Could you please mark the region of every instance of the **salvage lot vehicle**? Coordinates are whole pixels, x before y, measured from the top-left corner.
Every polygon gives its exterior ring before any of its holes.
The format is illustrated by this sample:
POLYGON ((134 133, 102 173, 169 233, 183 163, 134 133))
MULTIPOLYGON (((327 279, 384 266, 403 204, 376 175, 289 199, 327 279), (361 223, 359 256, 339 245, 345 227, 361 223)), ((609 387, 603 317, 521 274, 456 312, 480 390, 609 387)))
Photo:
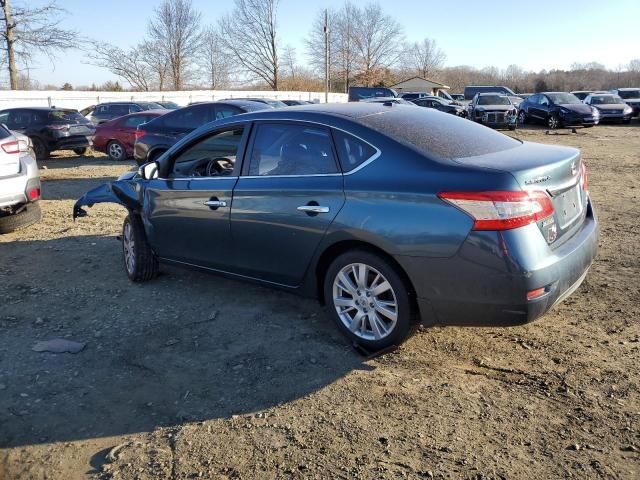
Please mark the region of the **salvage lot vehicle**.
POLYGON ((572 293, 582 282, 597 252, 598 224, 586 187, 586 170, 577 149, 522 142, 465 120, 430 109, 366 104, 323 105, 257 112, 208 124, 178 143, 156 161, 86 193, 74 206, 73 218, 86 215, 82 207, 104 202, 119 203, 130 210, 123 227, 123 256, 126 273, 132 281, 150 280, 157 274, 160 261, 212 271, 318 297, 327 304, 335 323, 351 340, 373 350, 400 343, 407 337, 415 317, 428 324, 514 325, 534 320, 572 293))
POLYGON ((11 130, 24 134, 31 139, 37 160, 48 158, 52 151, 63 150, 72 150, 79 155, 83 155, 91 144, 91 139, 95 132, 95 126, 75 110, 50 107, 30 107, 28 108, 13 108, 0 111, 0 123, 4 124, 11 130))
POLYGON ((428 97, 418 98, 411 100, 413 103, 421 107, 431 108, 447 113, 463 117, 467 117, 467 111, 460 105, 449 103, 447 101, 434 96, 426 96, 428 97))
POLYGON ((630 124, 633 113, 632 107, 626 104, 619 96, 612 94, 600 94, 594 93, 587 96, 584 100, 585 104, 593 106, 598 109, 600 116, 600 122, 609 121, 615 121, 630 124))
POLYGON ((230 98, 223 101, 233 100, 242 101, 248 101, 265 104, 273 108, 280 108, 288 106, 288 104, 282 101, 268 98, 256 97, 246 97, 242 98, 230 98))
POLYGON ((493 128, 507 128, 511 130, 515 129, 517 125, 517 108, 512 102, 509 96, 495 93, 477 93, 468 106, 468 118, 474 121, 493 128))
POLYGON ((381 87, 349 87, 348 92, 348 102, 358 102, 367 99, 379 97, 398 97, 397 93, 393 89, 381 87))
POLYGON ((84 109, 79 113, 89 118, 93 124, 97 125, 131 113, 134 113, 147 110, 155 110, 165 108, 158 103, 154 102, 108 102, 95 105, 93 105, 84 109))
POLYGON ((596 108, 583 103, 575 96, 566 92, 543 92, 531 96, 525 99, 519 106, 518 123, 523 124, 529 121, 536 121, 543 122, 551 129, 576 126, 591 127, 598 124, 600 119, 599 112, 596 108))
POLYGON ((171 111, 165 108, 160 110, 151 110, 130 114, 101 124, 97 126, 93 140, 93 146, 94 150, 106 153, 111 160, 118 161, 124 160, 133 156, 134 145, 136 138, 140 131, 136 129, 141 125, 161 116, 171 111))
POLYGON ((627 104, 633 108, 633 116, 640 116, 640 88, 621 88, 617 89, 611 90, 611 93, 615 94, 621 97, 627 104))
POLYGON ((136 139, 134 146, 134 158, 139 165, 156 159, 181 138, 196 129, 209 122, 243 113, 273 108, 266 103, 262 103, 245 100, 228 100, 224 101, 196 103, 180 109, 172 111, 161 117, 139 126, 135 135, 136 139))
POLYGON ((494 93, 502 94, 510 96, 516 96, 516 94, 509 88, 505 86, 476 85, 476 86, 466 86, 464 89, 464 100, 472 100, 475 95, 479 93, 494 93))
POLYGON ((397 105, 402 105, 414 107, 417 106, 413 102, 406 100, 402 98, 392 97, 378 97, 374 98, 370 98, 361 100, 361 102, 368 103, 380 103, 390 105, 396 104, 397 105))
POLYGON ((40 198, 40 179, 38 169, 28 137, 11 132, 3 126, 0 126, 0 234, 8 233, 15 230, 32 224, 40 220, 41 216, 40 206, 38 202, 40 198))

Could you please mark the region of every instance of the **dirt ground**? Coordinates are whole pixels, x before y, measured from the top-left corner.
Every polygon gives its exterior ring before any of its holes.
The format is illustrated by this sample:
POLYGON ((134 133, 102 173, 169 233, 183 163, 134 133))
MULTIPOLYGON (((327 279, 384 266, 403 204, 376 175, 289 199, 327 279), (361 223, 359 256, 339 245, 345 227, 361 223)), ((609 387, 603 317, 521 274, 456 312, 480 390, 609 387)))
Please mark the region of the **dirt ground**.
POLYGON ((573 296, 534 324, 513 328, 422 328, 397 351, 369 360, 352 350, 315 301, 206 274, 163 266, 162 276, 148 284, 129 284, 123 269, 118 235, 125 212, 118 206, 96 205, 88 217, 74 223, 71 218, 72 204, 83 192, 133 167, 133 162, 114 163, 99 155, 80 157, 59 155, 42 163, 44 219, 39 224, 0 238, 0 479, 94 479, 451 478, 638 478, 640 474, 640 260, 640 123, 629 126, 600 126, 574 134, 546 135, 542 129, 521 130, 517 135, 527 140, 578 146, 588 166, 590 191, 601 223, 600 253, 584 284, 573 296), (56 338, 86 342, 86 349, 74 355, 32 352, 36 342, 56 338))

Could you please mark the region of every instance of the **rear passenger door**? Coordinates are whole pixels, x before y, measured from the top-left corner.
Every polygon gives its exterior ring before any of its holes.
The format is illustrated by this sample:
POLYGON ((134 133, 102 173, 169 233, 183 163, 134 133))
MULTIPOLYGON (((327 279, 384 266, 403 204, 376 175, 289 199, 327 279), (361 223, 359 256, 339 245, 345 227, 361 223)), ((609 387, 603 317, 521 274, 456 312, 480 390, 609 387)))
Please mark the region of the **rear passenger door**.
POLYGON ((259 122, 254 127, 248 153, 245 157, 243 171, 234 190, 231 217, 232 250, 237 273, 289 286, 296 286, 300 284, 317 247, 331 223, 344 203, 343 178, 338 163, 329 128, 298 122, 259 122))

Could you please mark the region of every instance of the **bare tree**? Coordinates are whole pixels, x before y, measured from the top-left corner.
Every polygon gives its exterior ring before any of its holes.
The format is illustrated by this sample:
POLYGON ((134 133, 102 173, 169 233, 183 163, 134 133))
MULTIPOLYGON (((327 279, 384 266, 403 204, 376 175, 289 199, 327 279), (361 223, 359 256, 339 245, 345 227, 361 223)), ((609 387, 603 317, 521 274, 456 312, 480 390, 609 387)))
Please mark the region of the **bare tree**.
POLYGON ((235 0, 235 7, 231 14, 225 15, 220 21, 221 38, 227 51, 231 54, 242 67, 246 74, 256 77, 266 82, 269 87, 274 90, 278 90, 279 66, 277 35, 277 24, 276 20, 278 0, 235 0))
POLYGON ((429 38, 425 38, 420 42, 409 43, 405 47, 407 62, 407 67, 415 72, 423 78, 427 78, 432 75, 443 66, 446 59, 446 55, 437 45, 435 40, 429 38))
POLYGON ((60 28, 61 18, 65 10, 57 6, 56 1, 52 0, 41 7, 34 7, 10 6, 9 0, 0 0, 0 5, 2 9, 2 29, 0 33, 3 43, 3 48, 6 52, 10 84, 12 90, 18 89, 18 72, 17 65, 18 61, 28 64, 34 53, 41 53, 47 55, 51 60, 58 52, 77 47, 80 40, 78 33, 72 30, 60 28))
POLYGON ((129 83, 135 90, 149 91, 151 87, 152 72, 145 60, 144 53, 140 47, 134 47, 127 51, 115 46, 96 41, 88 54, 91 59, 93 64, 107 69, 112 73, 120 77, 129 83))
POLYGON ((401 44, 403 37, 402 29, 399 23, 389 15, 385 14, 379 4, 371 3, 360 10, 356 21, 353 26, 353 43, 358 54, 359 76, 367 86, 371 86, 381 71, 393 65, 398 59, 401 49, 401 44))
POLYGON ((200 46, 201 34, 201 13, 195 10, 191 0, 163 0, 161 4, 156 10, 153 18, 149 23, 149 41, 156 45, 165 56, 168 62, 172 85, 175 90, 183 90, 189 66, 193 64, 200 46))
POLYGON ((154 74, 156 86, 161 91, 165 90, 167 81, 167 76, 169 72, 169 60, 163 49, 153 42, 146 40, 138 47, 142 58, 144 62, 148 67, 150 71, 154 74))
POLYGON ((283 50, 282 61, 283 66, 287 75, 288 75, 291 82, 295 83, 298 68, 296 58, 296 53, 295 48, 288 44, 283 50))
POLYGON ((201 48, 200 61, 200 65, 203 70, 208 87, 213 90, 223 88, 229 84, 230 76, 230 61, 228 55, 225 51, 217 29, 210 27, 203 33, 201 48))

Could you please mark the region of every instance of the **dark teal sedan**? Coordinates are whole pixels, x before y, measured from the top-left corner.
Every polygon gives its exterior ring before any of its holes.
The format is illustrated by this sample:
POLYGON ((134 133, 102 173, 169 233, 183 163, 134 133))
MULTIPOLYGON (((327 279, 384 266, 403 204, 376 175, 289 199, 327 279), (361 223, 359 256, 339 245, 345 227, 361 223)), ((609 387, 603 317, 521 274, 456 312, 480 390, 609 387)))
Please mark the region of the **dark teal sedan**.
POLYGON ((579 287, 596 255, 598 235, 596 215, 587 190, 586 170, 577 149, 522 142, 474 123, 438 111, 392 104, 311 105, 243 114, 204 125, 172 147, 156 161, 85 194, 74 206, 74 217, 87 215, 82 207, 101 202, 116 202, 129 209, 122 234, 125 270, 132 282, 154 279, 162 261, 255 281, 321 299, 344 334, 371 351, 401 343, 418 319, 429 325, 516 325, 536 319, 579 287))

